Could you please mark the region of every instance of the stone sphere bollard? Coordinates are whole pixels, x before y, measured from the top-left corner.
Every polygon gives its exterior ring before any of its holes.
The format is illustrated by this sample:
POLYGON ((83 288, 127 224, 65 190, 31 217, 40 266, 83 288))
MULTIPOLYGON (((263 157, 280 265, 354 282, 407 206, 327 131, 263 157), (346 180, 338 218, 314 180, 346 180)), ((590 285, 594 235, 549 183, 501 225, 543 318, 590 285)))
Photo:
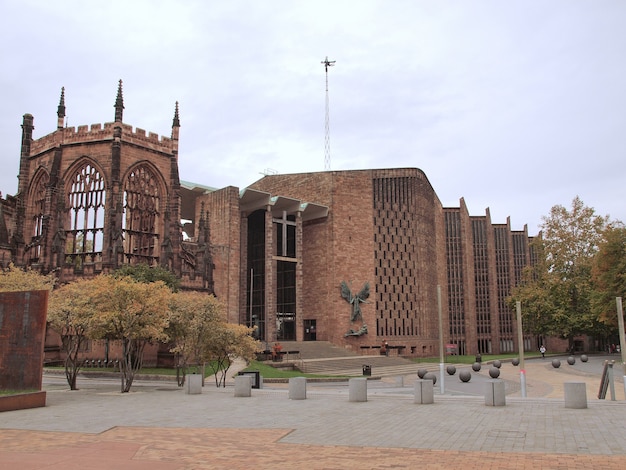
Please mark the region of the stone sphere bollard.
POLYGON ((456 372, 456 367, 453 365, 448 365, 446 369, 448 374, 450 375, 454 375, 456 372))
POLYGON ((468 370, 464 370, 459 373, 459 377, 462 382, 469 382, 471 379, 471 374, 468 370))
POLYGON ((418 369, 417 374, 420 379, 424 379, 424 376, 428 373, 427 369, 420 368, 422 369, 418 369))
POLYGON ((493 378, 495 379, 499 377, 500 373, 500 369, 496 367, 491 367, 489 370, 489 375, 493 378))
POLYGON ((472 369, 476 372, 477 372, 481 370, 481 364, 479 362, 475 362, 472 366, 472 369))
POLYGON ((513 366, 519 366, 520 361, 519 358, 513 358, 512 361, 511 360, 513 366))
POLYGON ((576 361, 574 357, 575 356, 569 356, 567 359, 567 363, 570 365, 574 365, 576 361))
POLYGON ((560 360, 558 359, 553 359, 552 362, 552 366, 555 368, 559 368, 561 364, 560 360))
POLYGON ((431 373, 427 373, 423 378, 425 380, 432 380, 433 384, 434 385, 435 385, 437 381, 437 377, 435 374, 431 373))
POLYGON ((583 355, 582 354, 580 358, 581 360, 581 361, 586 363, 588 360, 588 356, 584 354, 583 355))
POLYGON ((499 360, 494 360, 492 366, 493 364, 493 367, 500 369, 501 365, 501 361, 499 360))

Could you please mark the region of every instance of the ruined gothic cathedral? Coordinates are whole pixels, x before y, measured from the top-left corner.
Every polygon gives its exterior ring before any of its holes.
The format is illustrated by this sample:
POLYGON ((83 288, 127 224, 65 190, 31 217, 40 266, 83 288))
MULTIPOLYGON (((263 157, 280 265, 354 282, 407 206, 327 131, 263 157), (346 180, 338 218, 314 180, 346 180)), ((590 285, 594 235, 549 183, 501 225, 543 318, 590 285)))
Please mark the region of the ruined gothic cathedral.
MULTIPOLYGON (((113 271, 122 265, 144 263, 166 267, 179 277, 183 288, 213 293, 225 304, 229 321, 254 326, 260 341, 328 341, 352 351, 373 354, 384 340, 395 353, 410 356, 434 356, 439 352, 439 311, 441 306, 445 346, 462 354, 511 352, 518 350, 515 316, 505 301, 512 288, 519 282, 522 270, 533 258, 527 231, 512 231, 509 224, 492 224, 488 209, 484 216, 470 216, 462 198, 457 208, 443 207, 424 173, 417 168, 383 169, 268 175, 243 190, 232 186, 217 189, 180 180, 178 171, 179 111, 176 103, 170 137, 163 137, 123 123, 124 100, 120 81, 114 107, 114 122, 66 128, 64 89, 59 100, 57 130, 35 140, 33 115, 23 115, 18 193, 0 200, 0 262, 55 273, 62 283, 113 271)), ((535 348, 534 338, 525 337, 525 348, 535 348)))

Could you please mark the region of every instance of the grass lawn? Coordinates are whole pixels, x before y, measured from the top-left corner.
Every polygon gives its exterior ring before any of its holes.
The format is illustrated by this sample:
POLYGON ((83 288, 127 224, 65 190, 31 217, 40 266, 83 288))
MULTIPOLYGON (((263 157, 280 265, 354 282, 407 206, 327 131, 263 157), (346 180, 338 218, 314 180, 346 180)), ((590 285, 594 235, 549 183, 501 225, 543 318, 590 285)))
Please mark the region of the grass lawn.
POLYGON ((280 378, 303 377, 315 378, 324 377, 330 377, 332 376, 327 376, 303 373, 297 370, 276 368, 258 361, 251 361, 248 367, 245 368, 244 371, 259 371, 261 376, 265 378, 280 378))
MULTIPOLYGON (((456 364, 473 364, 476 360, 476 355, 447 355, 444 359, 445 363, 456 364)), ((509 360, 520 356, 514 352, 509 354, 500 354, 494 355, 482 354, 481 357, 482 362, 497 360, 509 360)), ((428 358, 416 358, 411 360, 417 363, 440 363, 440 357, 430 357, 428 358)), ((539 354, 532 353, 532 354, 525 353, 524 357, 526 358, 539 356, 539 354)))
POLYGON ((31 389, 27 389, 29 390, 0 390, 0 396, 14 395, 19 394, 38 392, 40 390, 31 389))

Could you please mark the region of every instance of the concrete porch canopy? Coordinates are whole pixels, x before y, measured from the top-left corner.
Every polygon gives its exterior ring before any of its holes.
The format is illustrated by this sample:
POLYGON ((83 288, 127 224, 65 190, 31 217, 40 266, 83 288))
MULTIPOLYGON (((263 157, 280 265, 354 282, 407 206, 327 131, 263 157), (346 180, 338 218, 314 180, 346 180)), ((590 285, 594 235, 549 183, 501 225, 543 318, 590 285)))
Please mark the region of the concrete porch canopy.
POLYGON ((240 210, 246 213, 250 213, 256 210, 269 208, 273 216, 280 217, 283 212, 292 213, 300 212, 303 221, 313 220, 326 217, 329 210, 327 206, 309 202, 305 202, 295 199, 282 196, 272 196, 270 193, 249 188, 244 188, 240 193, 240 210))

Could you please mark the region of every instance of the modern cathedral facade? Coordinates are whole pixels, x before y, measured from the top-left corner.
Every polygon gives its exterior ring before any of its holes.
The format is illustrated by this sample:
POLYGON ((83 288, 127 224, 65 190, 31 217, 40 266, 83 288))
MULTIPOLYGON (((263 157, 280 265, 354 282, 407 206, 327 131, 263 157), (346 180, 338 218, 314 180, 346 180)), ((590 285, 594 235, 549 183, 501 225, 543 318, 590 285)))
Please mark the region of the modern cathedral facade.
MULTIPOLYGON (((213 294, 225 304, 229 321, 256 327, 255 333, 261 341, 326 341, 361 354, 375 354, 383 341, 404 356, 433 356, 439 354, 439 311, 442 317, 444 345, 459 354, 514 352, 518 350, 515 314, 506 302, 511 290, 520 280, 522 269, 534 261, 527 229, 512 232, 509 223, 493 224, 488 209, 484 216, 470 216, 462 198, 459 207, 443 207, 425 174, 417 168, 380 169, 268 175, 243 190, 232 186, 217 189, 180 180, 178 170, 179 112, 175 106, 171 137, 163 137, 123 123, 123 98, 121 81, 116 94, 114 122, 71 128, 64 126, 65 96, 61 93, 56 131, 35 140, 33 115, 23 115, 18 194, 0 199, 0 262, 58 274, 60 283, 113 271, 124 264, 144 263, 166 267, 180 277, 182 288, 213 294)), ((537 349, 537 339, 525 336, 525 349, 537 349)))

